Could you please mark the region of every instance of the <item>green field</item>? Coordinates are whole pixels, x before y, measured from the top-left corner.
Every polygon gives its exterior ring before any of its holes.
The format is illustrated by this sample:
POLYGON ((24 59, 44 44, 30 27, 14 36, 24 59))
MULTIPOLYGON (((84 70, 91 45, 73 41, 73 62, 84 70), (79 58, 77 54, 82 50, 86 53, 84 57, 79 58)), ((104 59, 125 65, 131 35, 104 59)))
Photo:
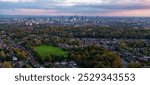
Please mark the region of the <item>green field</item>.
POLYGON ((35 46, 34 48, 35 50, 39 55, 44 57, 45 56, 53 55, 58 56, 62 56, 66 57, 68 53, 69 52, 64 51, 60 48, 52 46, 46 45, 41 45, 39 46, 35 46))

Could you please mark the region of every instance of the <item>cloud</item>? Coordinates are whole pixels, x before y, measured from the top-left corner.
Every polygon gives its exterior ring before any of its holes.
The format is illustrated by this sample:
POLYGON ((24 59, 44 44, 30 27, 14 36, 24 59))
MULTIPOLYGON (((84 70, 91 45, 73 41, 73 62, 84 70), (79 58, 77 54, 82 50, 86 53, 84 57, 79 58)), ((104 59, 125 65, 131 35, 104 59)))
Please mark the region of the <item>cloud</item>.
POLYGON ((0 0, 2 2, 34 2, 34 0, 0 0))
POLYGON ((111 1, 109 0, 65 0, 64 3, 69 4, 75 5, 78 4, 94 4, 92 5, 96 4, 100 4, 109 3, 111 1))
MULTIPOLYGON (((142 9, 138 10, 132 10, 118 11, 113 12, 115 11, 111 12, 110 12, 102 14, 103 15, 108 16, 112 15, 110 16, 150 16, 150 10, 148 9, 142 9)), ((101 15, 100 12, 98 15, 102 16, 101 15)))
POLYGON ((86 5, 89 4, 93 5, 98 4, 106 4, 110 3, 111 0, 58 0, 60 6, 73 6, 78 4, 82 4, 86 5))
POLYGON ((147 10, 150 10, 150 0, 0 0, 0 14, 30 14, 28 15, 34 14, 39 15, 37 14, 44 15, 107 15, 111 14, 110 15, 114 14, 115 15, 119 15, 120 12, 120 15, 131 14, 135 15, 136 14, 132 13, 136 11, 136 13, 143 15, 145 14, 144 13, 148 14, 149 14, 150 11, 147 10), (144 12, 143 14, 137 11, 139 10, 143 12, 144 12), (126 13, 129 12, 130 12, 130 13, 126 13), (47 11, 49 12, 46 12, 47 11))
POLYGON ((66 6, 56 8, 56 9, 61 11, 63 13, 67 12, 68 13, 75 13, 82 14, 86 13, 93 14, 101 13, 102 14, 112 12, 120 11, 135 10, 141 10, 145 9, 150 10, 150 5, 140 4, 141 5, 137 4, 129 4, 125 5, 121 4, 100 4, 102 5, 97 4, 93 5, 89 4, 75 4, 77 5, 70 6, 64 7, 66 6))
POLYGON ((8 14, 17 15, 44 15, 42 14, 47 15, 58 13, 57 12, 57 10, 52 10, 38 9, 11 9, 9 10, 1 10, 4 14, 8 14))

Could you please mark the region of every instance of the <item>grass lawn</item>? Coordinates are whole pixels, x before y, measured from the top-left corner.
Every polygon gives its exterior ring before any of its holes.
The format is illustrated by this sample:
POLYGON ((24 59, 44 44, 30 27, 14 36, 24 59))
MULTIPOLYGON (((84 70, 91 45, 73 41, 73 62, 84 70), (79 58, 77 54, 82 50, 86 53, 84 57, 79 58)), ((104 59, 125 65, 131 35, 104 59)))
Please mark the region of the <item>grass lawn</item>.
POLYGON ((47 56, 51 55, 62 56, 67 57, 68 52, 64 51, 60 48, 52 46, 46 45, 42 45, 38 46, 35 46, 34 48, 39 55, 42 56, 47 56))

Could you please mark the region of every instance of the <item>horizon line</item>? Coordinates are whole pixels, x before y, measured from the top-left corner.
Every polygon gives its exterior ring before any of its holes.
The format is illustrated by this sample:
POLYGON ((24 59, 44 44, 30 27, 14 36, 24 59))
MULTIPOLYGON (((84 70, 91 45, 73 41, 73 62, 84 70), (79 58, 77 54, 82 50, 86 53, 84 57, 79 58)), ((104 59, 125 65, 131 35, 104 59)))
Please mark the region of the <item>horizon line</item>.
POLYGON ((13 15, 9 14, 5 15, 6 14, 0 14, 0 16, 38 16, 36 17, 41 16, 49 17, 47 16, 53 17, 66 16, 80 16, 93 17, 150 17, 150 16, 141 16, 143 15, 139 16, 112 16, 98 15, 13 15))

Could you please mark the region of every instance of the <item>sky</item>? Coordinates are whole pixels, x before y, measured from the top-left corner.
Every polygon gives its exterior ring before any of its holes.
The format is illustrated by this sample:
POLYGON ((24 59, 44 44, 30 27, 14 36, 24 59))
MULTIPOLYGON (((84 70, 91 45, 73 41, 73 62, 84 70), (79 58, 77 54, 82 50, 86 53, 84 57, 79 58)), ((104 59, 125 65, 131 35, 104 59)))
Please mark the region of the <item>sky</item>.
POLYGON ((81 16, 150 16, 150 0, 0 0, 0 15, 36 15, 61 16, 72 16, 76 15, 81 16))

